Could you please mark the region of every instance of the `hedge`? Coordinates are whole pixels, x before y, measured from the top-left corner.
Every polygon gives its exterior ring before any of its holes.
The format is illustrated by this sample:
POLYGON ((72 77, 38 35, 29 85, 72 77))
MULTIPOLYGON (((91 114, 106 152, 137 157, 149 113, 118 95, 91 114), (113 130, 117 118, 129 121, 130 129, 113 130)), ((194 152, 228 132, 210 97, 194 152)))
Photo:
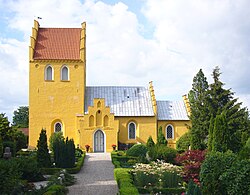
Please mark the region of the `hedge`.
MULTIPOLYGON (((66 171, 71 174, 75 174, 79 172, 81 169, 81 168, 83 165, 85 157, 85 153, 83 153, 82 157, 78 158, 78 160, 76 166, 72 168, 65 168, 66 171)), ((57 173, 64 168, 42 168, 41 170, 43 174, 50 175, 56 174, 57 173)))
POLYGON ((133 181, 129 172, 130 170, 131 169, 123 168, 115 168, 114 171, 114 176, 117 182, 119 189, 119 191, 120 195, 126 195, 131 194, 135 195, 140 193, 138 191, 137 188, 133 185, 133 181))
POLYGON ((114 163, 115 168, 119 168, 123 167, 127 168, 130 167, 136 163, 133 162, 137 162, 138 158, 139 157, 127 156, 124 152, 120 151, 117 151, 119 152, 113 152, 111 153, 112 161, 113 165, 114 163), (132 160, 134 161, 131 161, 132 160))

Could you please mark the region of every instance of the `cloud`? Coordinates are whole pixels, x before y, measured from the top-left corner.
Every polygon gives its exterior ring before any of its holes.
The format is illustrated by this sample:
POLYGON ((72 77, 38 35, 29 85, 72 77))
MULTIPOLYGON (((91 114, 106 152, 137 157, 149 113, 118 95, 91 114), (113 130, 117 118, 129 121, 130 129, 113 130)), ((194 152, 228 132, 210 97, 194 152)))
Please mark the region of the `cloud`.
POLYGON ((216 65, 220 65, 222 73, 222 79, 226 84, 226 88, 232 88, 240 98, 249 104, 250 89, 247 75, 250 71, 249 56, 250 39, 248 38, 250 25, 248 8, 250 3, 246 0, 235 1, 231 0, 216 1, 212 0, 191 0, 187 1, 155 0, 148 0, 142 1, 142 9, 140 15, 144 15, 144 21, 140 21, 136 13, 131 12, 127 5, 120 2, 110 5, 101 1, 87 0, 83 2, 79 0, 68 1, 64 0, 52 0, 36 1, 20 0, 18 1, 10 1, 4 5, 9 14, 6 18, 9 29, 23 34, 22 39, 0 39, 1 83, 9 83, 5 86, 0 86, 0 90, 7 94, 0 96, 0 111, 13 109, 16 105, 28 105, 28 54, 29 38, 33 24, 33 19, 38 16, 44 18, 40 22, 41 27, 80 27, 83 21, 87 21, 87 85, 138 85, 147 86, 148 82, 153 80, 157 99, 178 99, 190 90, 194 75, 202 68, 210 81, 212 70, 216 65), (153 32, 151 36, 144 37, 145 33, 153 32), (150 31, 145 30, 149 27, 144 25, 150 25, 150 31))

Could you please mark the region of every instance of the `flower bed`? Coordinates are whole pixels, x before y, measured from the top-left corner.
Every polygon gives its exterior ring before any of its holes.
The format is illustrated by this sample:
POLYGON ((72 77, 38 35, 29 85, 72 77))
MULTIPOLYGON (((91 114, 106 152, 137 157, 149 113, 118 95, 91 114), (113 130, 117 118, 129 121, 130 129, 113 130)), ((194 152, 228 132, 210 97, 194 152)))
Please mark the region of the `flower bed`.
POLYGON ((165 192, 163 193, 169 192, 180 193, 186 190, 181 186, 181 182, 182 183, 180 175, 181 169, 180 167, 167 163, 158 160, 157 162, 153 162, 149 164, 145 164, 139 163, 135 165, 131 172, 133 176, 134 183, 138 189, 140 193, 161 192, 165 192))

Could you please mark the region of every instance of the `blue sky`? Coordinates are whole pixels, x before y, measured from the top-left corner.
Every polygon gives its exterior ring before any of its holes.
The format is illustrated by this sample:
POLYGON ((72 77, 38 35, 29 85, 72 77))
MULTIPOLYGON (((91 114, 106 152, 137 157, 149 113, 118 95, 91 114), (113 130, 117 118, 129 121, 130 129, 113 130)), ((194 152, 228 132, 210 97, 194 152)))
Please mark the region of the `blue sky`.
POLYGON ((39 22, 41 27, 80 27, 83 21, 87 21, 87 85, 103 85, 148 86, 148 82, 153 80, 157 99, 179 100, 183 94, 187 94, 191 87, 193 78, 201 67, 211 83, 211 74, 214 67, 219 64, 222 72, 221 80, 226 83, 226 88, 231 88, 244 106, 250 107, 250 86, 248 81, 250 70, 250 41, 249 37, 250 25, 250 13, 248 9, 250 5, 250 1, 246 0, 189 0, 185 1, 177 0, 139 0, 135 1, 125 0, 104 0, 100 1, 94 0, 48 0, 38 1, 20 0, 10 1, 0 0, 0 79, 1 83, 0 90, 0 112, 6 113, 11 121, 13 111, 20 106, 28 104, 28 54, 29 38, 34 19, 39 16, 43 18, 39 22))

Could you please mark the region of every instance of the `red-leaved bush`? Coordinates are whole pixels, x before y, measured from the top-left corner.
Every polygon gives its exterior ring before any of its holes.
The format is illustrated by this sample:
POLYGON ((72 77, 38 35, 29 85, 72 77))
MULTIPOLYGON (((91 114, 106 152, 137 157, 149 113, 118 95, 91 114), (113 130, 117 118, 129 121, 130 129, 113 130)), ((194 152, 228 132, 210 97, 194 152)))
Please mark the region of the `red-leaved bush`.
POLYGON ((175 161, 183 166, 182 176, 184 181, 189 182, 189 180, 193 180, 196 184, 200 185, 199 177, 200 169, 202 163, 205 159, 206 150, 188 150, 187 151, 183 153, 178 155, 175 159, 175 161))

